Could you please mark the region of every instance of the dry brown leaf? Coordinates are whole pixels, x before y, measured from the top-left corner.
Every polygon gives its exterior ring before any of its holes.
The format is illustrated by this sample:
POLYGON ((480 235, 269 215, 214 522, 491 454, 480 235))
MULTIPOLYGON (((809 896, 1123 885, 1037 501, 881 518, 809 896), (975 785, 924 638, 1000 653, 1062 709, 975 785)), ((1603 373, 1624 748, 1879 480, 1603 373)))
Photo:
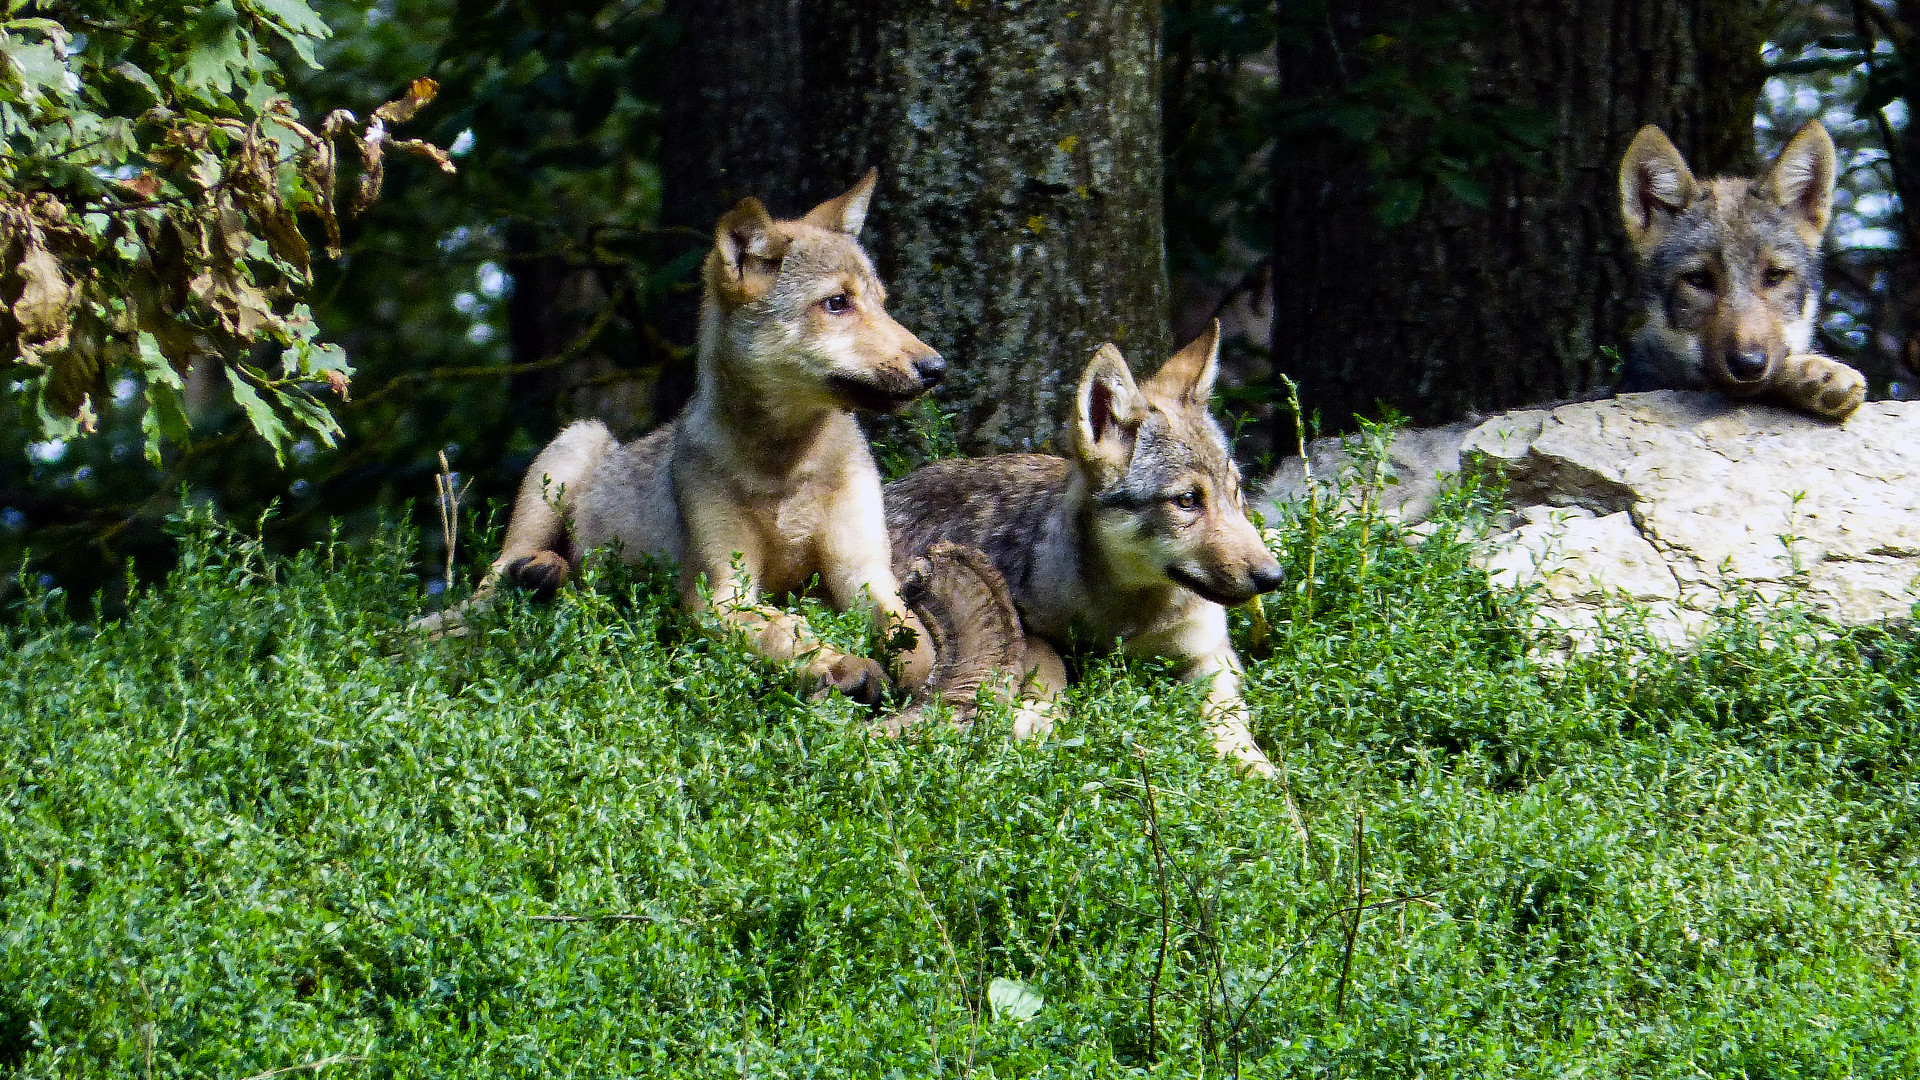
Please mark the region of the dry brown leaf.
POLYGON ((373 120, 391 123, 400 123, 409 120, 423 107, 434 99, 438 89, 437 82, 429 77, 422 77, 414 79, 404 95, 377 108, 373 120))
POLYGON ((152 173, 143 171, 139 176, 118 181, 119 186, 143 199, 152 199, 161 188, 161 180, 152 173))
POLYGON ((421 140, 401 140, 391 143, 394 150, 414 153, 429 158, 446 174, 455 174, 457 170, 448 153, 439 147, 421 140))
POLYGON ((69 328, 75 291, 58 259, 42 245, 37 235, 29 233, 26 238, 26 250, 15 270, 23 284, 19 297, 12 305, 12 312, 19 325, 22 344, 53 348, 61 347, 69 328))
POLYGON ((257 287, 243 278, 233 266, 209 266, 204 268, 190 281, 190 291, 216 314, 224 331, 244 341, 250 341, 264 328, 278 325, 279 320, 273 311, 269 297, 257 287))
POLYGON ((240 196, 275 256, 294 267, 303 275, 308 273, 310 266, 310 250, 293 210, 272 193, 260 194, 241 191, 240 196))
POLYGON ((377 116, 369 124, 364 138, 355 138, 354 142, 361 156, 363 165, 358 188, 349 212, 357 215, 365 211, 378 199, 383 183, 383 156, 387 139, 384 122, 377 116))

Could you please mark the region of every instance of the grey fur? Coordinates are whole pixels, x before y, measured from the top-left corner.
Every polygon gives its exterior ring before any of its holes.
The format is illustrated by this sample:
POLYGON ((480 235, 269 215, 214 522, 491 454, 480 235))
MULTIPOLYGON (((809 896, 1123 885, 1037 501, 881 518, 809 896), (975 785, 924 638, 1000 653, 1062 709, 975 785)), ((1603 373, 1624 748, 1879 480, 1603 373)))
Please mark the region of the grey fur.
MULTIPOLYGON (((980 548, 1001 571, 1029 636, 1055 648, 1119 646, 1130 654, 1168 657, 1180 663, 1186 679, 1211 679, 1205 717, 1219 751, 1250 771, 1271 775, 1273 768, 1252 738, 1239 688, 1240 663, 1227 639, 1224 602, 1240 604, 1277 583, 1280 567, 1246 516, 1237 472, 1220 429, 1206 411, 1218 329, 1176 356, 1152 379, 1137 388, 1117 351, 1105 346, 1081 380, 1074 458, 1024 454, 935 463, 886 487, 887 522, 897 568, 942 540, 980 548), (1175 500, 1190 493, 1200 495, 1194 508, 1182 509, 1175 500)), ((1043 697, 1062 688, 1042 683, 1043 697)))

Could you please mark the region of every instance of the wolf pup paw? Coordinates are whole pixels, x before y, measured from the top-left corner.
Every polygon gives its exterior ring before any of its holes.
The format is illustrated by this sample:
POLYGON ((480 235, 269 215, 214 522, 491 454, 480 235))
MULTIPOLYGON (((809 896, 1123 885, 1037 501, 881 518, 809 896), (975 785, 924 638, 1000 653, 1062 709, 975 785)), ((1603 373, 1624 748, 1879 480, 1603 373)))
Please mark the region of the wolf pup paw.
POLYGON ((514 561, 507 568, 508 577, 520 588, 545 594, 555 591, 566 581, 570 568, 566 559, 554 551, 541 551, 514 561))
POLYGON ((1856 369, 1820 354, 1803 353, 1789 355, 1777 381, 1777 391, 1787 403, 1816 415, 1837 420, 1845 420, 1865 401, 1866 380, 1856 369))
POLYGON ((820 697, 832 690, 837 690, 849 698, 861 704, 871 705, 879 702, 891 684, 882 665, 870 658, 857 656, 844 656, 835 660, 819 675, 815 696, 820 697))

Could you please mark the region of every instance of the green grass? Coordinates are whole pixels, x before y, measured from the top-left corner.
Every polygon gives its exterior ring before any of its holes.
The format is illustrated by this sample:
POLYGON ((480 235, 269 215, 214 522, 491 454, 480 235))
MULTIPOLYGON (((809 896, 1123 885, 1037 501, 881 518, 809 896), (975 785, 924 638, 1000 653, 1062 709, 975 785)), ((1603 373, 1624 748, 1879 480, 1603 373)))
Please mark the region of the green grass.
POLYGON ((1284 524, 1292 586, 1272 600, 1272 652, 1250 662, 1249 694, 1287 786, 1233 779, 1194 724, 1197 695, 1158 671, 1096 659, 1079 670, 1068 722, 1044 745, 1013 745, 1002 709, 970 731, 897 742, 870 737, 850 702, 804 703, 790 674, 683 631, 660 580, 612 576, 553 605, 501 604, 465 638, 425 646, 396 630, 421 604, 403 542, 272 560, 242 535, 189 524, 180 569, 115 623, 72 625, 47 596, 16 612, 0 671, 0 1076, 246 1076, 331 1060, 294 1076, 1105 1076, 1126 1074, 1396 1077, 1911 1077, 1920 1073, 1920 649, 1871 631, 1833 636, 1792 610, 1743 609, 1697 652, 1632 660, 1617 650, 1547 668, 1529 651, 1521 602, 1493 595, 1452 533, 1412 547, 1377 522, 1312 531, 1284 524), (994 979, 1020 980, 1045 1001, 1024 1023, 989 1007, 994 979))

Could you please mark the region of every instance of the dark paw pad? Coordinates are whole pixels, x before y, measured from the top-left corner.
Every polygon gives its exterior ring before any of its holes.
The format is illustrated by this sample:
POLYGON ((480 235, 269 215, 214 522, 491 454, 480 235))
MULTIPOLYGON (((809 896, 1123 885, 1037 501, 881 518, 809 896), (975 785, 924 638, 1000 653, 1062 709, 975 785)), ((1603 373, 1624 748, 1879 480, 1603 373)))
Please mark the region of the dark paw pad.
POLYGON ((551 592, 559 588, 567 580, 569 565, 563 557, 553 551, 541 551, 513 562, 507 568, 508 576, 520 588, 538 592, 551 592))

